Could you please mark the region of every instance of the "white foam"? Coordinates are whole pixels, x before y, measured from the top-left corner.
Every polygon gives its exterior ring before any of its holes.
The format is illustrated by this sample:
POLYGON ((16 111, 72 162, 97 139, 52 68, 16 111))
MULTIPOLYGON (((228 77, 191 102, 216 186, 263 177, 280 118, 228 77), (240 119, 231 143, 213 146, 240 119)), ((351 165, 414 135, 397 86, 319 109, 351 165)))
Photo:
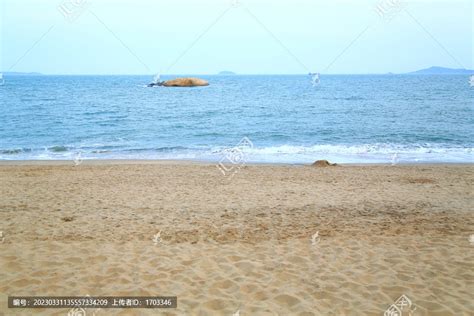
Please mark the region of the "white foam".
POLYGON ((344 163, 377 163, 392 162, 395 155, 397 162, 401 163, 416 162, 466 162, 470 163, 474 162, 473 152, 473 148, 461 148, 424 145, 411 145, 411 146, 391 144, 365 144, 361 145, 324 145, 302 146, 287 145, 257 148, 259 147, 244 149, 248 161, 259 162, 307 163, 319 159, 329 159, 335 162, 344 163))
MULTIPOLYGON (((294 145, 286 145, 262 147, 245 147, 238 149, 243 151, 246 162, 263 163, 310 163, 319 159, 325 159, 339 163, 406 163, 429 162, 464 163, 474 163, 473 148, 451 147, 427 144, 419 145, 377 144, 347 145, 333 145, 323 144, 310 146, 294 145)), ((0 154, 0 160, 29 159, 55 160, 62 159, 73 159, 76 153, 80 151, 82 159, 159 159, 219 161, 225 158, 223 151, 227 147, 199 148, 181 148, 170 151, 159 151, 151 149, 147 150, 133 151, 114 149, 99 151, 100 143, 93 146, 83 147, 72 149, 66 152, 52 152, 47 150, 24 152, 17 154, 0 154)))

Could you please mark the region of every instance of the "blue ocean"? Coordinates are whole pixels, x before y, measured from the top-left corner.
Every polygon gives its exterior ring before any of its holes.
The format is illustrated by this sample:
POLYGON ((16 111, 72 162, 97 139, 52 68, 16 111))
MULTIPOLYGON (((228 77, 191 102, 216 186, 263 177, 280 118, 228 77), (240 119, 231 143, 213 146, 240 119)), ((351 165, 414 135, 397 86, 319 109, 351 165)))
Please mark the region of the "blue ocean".
POLYGON ((175 159, 207 161, 219 161, 226 149, 233 148, 244 140, 248 143, 242 149, 248 162, 260 163, 309 163, 321 158, 340 163, 360 163, 473 162, 474 119, 473 112, 474 87, 469 86, 467 75, 323 75, 319 84, 314 85, 309 75, 255 75, 219 76, 199 76, 209 81, 208 87, 185 88, 145 87, 153 78, 149 76, 5 76, 5 82, 0 88, 0 160, 51 159, 74 159, 78 154, 83 159, 175 159))

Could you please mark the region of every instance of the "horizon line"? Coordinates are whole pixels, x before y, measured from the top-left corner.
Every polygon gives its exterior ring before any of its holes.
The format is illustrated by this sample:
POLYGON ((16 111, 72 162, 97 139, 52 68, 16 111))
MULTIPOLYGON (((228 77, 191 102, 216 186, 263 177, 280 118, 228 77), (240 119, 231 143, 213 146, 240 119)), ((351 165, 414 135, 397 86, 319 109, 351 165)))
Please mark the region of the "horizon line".
POLYGON ((405 72, 398 73, 389 71, 390 72, 358 73, 317 73, 319 72, 311 73, 238 73, 233 71, 225 70, 215 73, 178 73, 162 74, 158 73, 144 74, 116 73, 43 73, 36 71, 5 71, 7 72, 0 71, 0 74, 5 75, 31 75, 54 76, 154 76, 158 75, 165 76, 237 76, 268 76, 272 75, 279 76, 288 76, 311 75, 315 74, 324 75, 395 75, 418 74, 466 74, 466 72, 474 73, 474 69, 462 68, 451 68, 439 66, 431 66, 431 67, 405 72), (450 72, 429 73, 423 72, 437 67, 440 70, 449 70, 450 72))
MULTIPOLYGON (((94 74, 86 73, 83 74, 79 73, 71 73, 57 74, 34 72, 0 72, 3 76, 7 75, 14 76, 154 76, 157 74, 137 74, 117 73, 113 74, 101 73, 94 74)), ((233 76, 308 76, 313 74, 311 73, 238 73, 228 74, 210 73, 185 73, 181 74, 159 74, 162 76, 233 76)), ((466 73, 459 72, 447 73, 418 73, 414 72, 398 73, 386 72, 388 73, 317 73, 320 75, 330 76, 337 75, 466 75, 466 73)), ((466 69, 461 70, 471 71, 474 76, 474 70, 466 69)))

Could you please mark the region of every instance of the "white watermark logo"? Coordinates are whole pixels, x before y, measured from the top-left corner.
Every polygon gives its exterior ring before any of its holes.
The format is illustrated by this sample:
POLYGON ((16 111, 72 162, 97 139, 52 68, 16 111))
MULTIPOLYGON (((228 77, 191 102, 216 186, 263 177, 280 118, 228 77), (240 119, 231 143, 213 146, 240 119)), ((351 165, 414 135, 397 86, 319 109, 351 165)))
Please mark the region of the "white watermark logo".
MULTIPOLYGON (((92 310, 89 308, 85 308, 77 307, 78 306, 74 307, 68 312, 67 316, 88 316, 86 315, 92 316, 96 316, 99 312, 102 309, 100 308, 96 308, 92 310)), ((88 293, 86 296, 87 297, 91 297, 88 293)))
POLYGON ((474 246, 474 234, 472 234, 469 236, 469 240, 470 244, 474 246))
POLYGON ((391 165, 393 166, 397 164, 398 164, 399 159, 398 157, 398 153, 394 153, 391 157, 391 165))
POLYGON ((313 246, 320 242, 319 231, 316 232, 316 233, 312 235, 311 239, 311 243, 313 246))
POLYGON ((5 81, 3 77, 3 73, 0 72, 0 86, 4 85, 5 81))
POLYGON ((230 6, 233 8, 237 8, 241 6, 242 4, 240 0, 230 0, 230 6))
POLYGON ((471 87, 474 87, 474 75, 471 75, 469 79, 469 83, 471 87))
POLYGON ((3 243, 5 239, 3 232, 4 231, 0 231, 0 243, 3 243))
POLYGON ((157 245, 159 243, 161 243, 161 231, 160 231, 152 237, 154 238, 152 239, 154 244, 157 245))
POLYGON ((161 75, 162 74, 158 73, 154 76, 153 83, 157 84, 161 82, 161 75))
POLYGON ((406 4, 405 1, 401 0, 381 0, 376 4, 374 9, 378 16, 383 19, 388 21, 389 20, 393 19, 398 13, 400 13, 406 4))
POLYGON ((228 176, 233 177, 246 163, 247 157, 245 151, 254 147, 253 143, 251 142, 249 138, 245 137, 234 147, 223 150, 223 158, 218 162, 217 168, 221 171, 224 176, 228 176))
POLYGON ((68 22, 73 22, 85 11, 86 11, 90 4, 87 0, 63 0, 57 7, 58 10, 64 17, 68 22))
POLYGON ((81 154, 81 152, 77 152, 75 155, 74 160, 74 165, 76 166, 80 166, 78 165, 82 164, 83 160, 81 154))
POLYGON ((85 309, 77 307, 73 307, 68 313, 67 316, 86 316, 86 312, 85 309))
POLYGON ((415 315, 412 313, 417 309, 413 305, 411 301, 407 296, 403 294, 400 298, 398 298, 396 302, 391 305, 384 313, 384 316, 401 316, 406 315, 411 316, 415 315))
POLYGON ((320 73, 310 73, 311 79, 313 87, 315 87, 319 85, 320 83, 320 73))

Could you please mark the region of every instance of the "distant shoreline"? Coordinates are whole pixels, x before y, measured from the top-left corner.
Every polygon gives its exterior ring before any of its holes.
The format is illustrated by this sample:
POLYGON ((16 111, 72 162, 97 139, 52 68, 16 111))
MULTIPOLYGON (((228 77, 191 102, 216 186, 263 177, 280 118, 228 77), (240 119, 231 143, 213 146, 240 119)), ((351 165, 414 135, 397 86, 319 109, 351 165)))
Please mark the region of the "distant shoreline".
MULTIPOLYGON (((345 73, 329 74, 321 73, 322 76, 465 76, 474 75, 474 71, 467 73, 451 73, 447 74, 427 73, 363 73, 359 74, 345 73)), ((3 73, 4 78, 7 77, 52 77, 56 76, 71 77, 90 77, 94 76, 98 77, 117 76, 144 77, 150 77, 152 74, 31 74, 27 73, 23 74, 13 74, 3 73)), ((232 75, 210 74, 166 74, 162 77, 179 77, 198 76, 221 77, 228 77, 251 76, 308 76, 308 74, 236 74, 232 75)))
MULTIPOLYGON (((387 72, 385 73, 367 73, 355 74, 347 73, 327 74, 321 73, 324 75, 385 75, 391 76, 398 75, 474 75, 474 69, 452 68, 433 66, 428 68, 402 73, 387 72)), ((38 72, 4 72, 3 75, 10 76, 150 76, 150 74, 45 74, 38 72)), ((238 73, 231 71, 220 71, 222 72, 209 74, 204 73, 200 74, 161 74, 165 76, 237 76, 294 76, 309 75, 307 74, 252 74, 238 73)), ((1 70, 0 74, 2 74, 1 70)))

